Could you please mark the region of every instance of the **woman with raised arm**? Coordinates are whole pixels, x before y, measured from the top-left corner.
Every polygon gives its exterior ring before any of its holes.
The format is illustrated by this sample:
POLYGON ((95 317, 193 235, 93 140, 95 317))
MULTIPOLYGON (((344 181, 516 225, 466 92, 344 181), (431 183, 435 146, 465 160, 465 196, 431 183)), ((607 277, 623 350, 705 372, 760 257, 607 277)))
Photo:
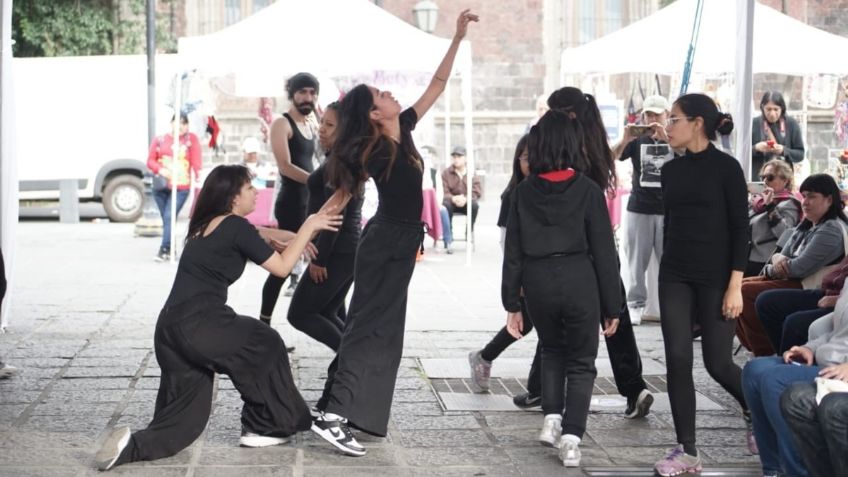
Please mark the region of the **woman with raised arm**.
POLYGON ((115 429, 96 455, 96 464, 101 471, 129 462, 159 459, 173 455, 190 445, 205 429, 211 411, 214 373, 228 375, 244 401, 241 415, 242 429, 240 444, 247 447, 262 447, 286 443, 292 434, 310 428, 310 415, 306 405, 294 384, 284 343, 277 332, 254 318, 239 315, 226 304, 228 287, 240 277, 248 259, 277 276, 287 276, 314 234, 321 230, 334 230, 342 223, 339 214, 349 198, 341 192, 330 199, 321 211, 309 217, 282 253, 275 253, 245 217, 255 209, 257 195, 248 169, 241 165, 221 165, 211 172, 198 196, 172 290, 158 318, 154 336, 156 357, 161 369, 160 385, 153 419, 146 429, 131 434, 128 426, 115 429))
POLYGON ((453 41, 424 94, 411 108, 404 110, 389 92, 365 85, 355 86, 341 101, 340 120, 332 153, 328 165, 331 181, 337 189, 359 194, 368 176, 375 178, 379 196, 378 210, 363 231, 359 243, 354 271, 354 290, 340 347, 326 385, 328 398, 326 407, 313 423, 312 430, 347 455, 364 456, 366 451, 351 434, 350 426, 377 436, 385 436, 403 344, 408 286, 414 269, 416 253, 423 240, 424 229, 421 221, 423 162, 414 145, 411 133, 419 119, 427 112, 444 90, 456 55, 469 23, 479 18, 468 10, 459 14, 453 41))

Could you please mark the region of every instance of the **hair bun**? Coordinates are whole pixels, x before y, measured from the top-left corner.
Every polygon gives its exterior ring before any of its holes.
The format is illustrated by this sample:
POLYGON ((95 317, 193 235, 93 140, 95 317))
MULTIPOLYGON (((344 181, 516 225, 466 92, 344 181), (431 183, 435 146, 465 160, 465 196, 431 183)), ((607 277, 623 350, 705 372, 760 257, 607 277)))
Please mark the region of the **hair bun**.
POLYGON ((719 113, 716 124, 716 130, 719 134, 724 135, 729 135, 733 131, 734 127, 732 116, 728 113, 719 113))

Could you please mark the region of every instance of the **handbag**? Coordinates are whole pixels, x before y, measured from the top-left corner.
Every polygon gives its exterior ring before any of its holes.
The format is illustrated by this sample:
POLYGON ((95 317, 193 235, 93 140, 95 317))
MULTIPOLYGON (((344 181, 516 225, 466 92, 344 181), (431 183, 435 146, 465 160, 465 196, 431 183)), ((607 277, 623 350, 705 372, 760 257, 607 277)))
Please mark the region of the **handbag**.
MULTIPOLYGON (((803 289, 819 289, 825 276, 837 267, 839 266, 839 263, 831 265, 823 267, 813 274, 807 277, 804 277, 801 281, 803 289)), ((840 219, 836 219, 842 231, 844 252, 844 256, 848 256, 848 230, 840 219)))

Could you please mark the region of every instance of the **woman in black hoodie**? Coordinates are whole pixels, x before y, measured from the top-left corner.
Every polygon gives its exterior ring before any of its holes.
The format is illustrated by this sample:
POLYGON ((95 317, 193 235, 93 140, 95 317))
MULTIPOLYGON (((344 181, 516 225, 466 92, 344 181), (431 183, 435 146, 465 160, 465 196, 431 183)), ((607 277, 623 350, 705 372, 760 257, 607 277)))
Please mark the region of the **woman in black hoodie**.
POLYGON ((594 364, 598 348, 598 316, 604 315, 607 333, 615 333, 621 301, 615 244, 603 193, 594 182, 570 167, 582 154, 582 131, 579 123, 562 112, 549 110, 529 132, 528 146, 531 175, 515 188, 506 233, 502 288, 503 305, 508 312, 507 327, 512 335, 520 338, 523 328, 519 291, 524 288, 526 305, 542 341, 542 406, 545 417, 543 432, 551 438, 546 443, 560 448, 560 457, 566 467, 577 467, 580 462, 579 442, 584 434, 596 371, 594 364), (567 376, 567 394, 563 394, 567 376))

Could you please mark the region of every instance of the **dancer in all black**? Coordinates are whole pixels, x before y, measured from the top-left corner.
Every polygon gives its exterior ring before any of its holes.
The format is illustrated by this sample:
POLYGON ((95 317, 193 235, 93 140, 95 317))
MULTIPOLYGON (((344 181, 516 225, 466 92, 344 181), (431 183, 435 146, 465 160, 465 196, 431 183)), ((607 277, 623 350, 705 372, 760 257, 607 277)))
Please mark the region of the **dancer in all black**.
MULTIPOLYGON (((361 217, 362 197, 353 197, 343 212, 343 223, 338 232, 323 231, 317 238, 317 256, 309 265, 309 271, 299 283, 288 309, 288 319, 292 326, 335 351, 338 350, 344 325, 344 300, 353 282, 354 261, 361 228, 361 217)), ((335 191, 328 185, 325 162, 311 174, 307 182, 309 189, 308 211, 314 214, 335 191)), ((328 105, 322 117, 318 140, 329 158, 338 119, 338 102, 328 105)))
POLYGON ((530 176, 515 188, 508 219, 503 267, 502 300, 508 313, 507 328, 516 339, 523 334, 523 321, 520 300, 521 290, 542 344, 542 408, 545 415, 540 441, 551 447, 558 447, 561 460, 566 467, 579 467, 581 456, 579 445, 585 431, 596 371, 595 364, 598 348, 599 317, 603 316, 604 334, 611 337, 616 331, 622 301, 613 234, 603 191, 597 184, 571 167, 583 153, 581 125, 564 112, 551 109, 530 130, 528 143, 530 176))
POLYGON ((217 166, 210 174, 198 197, 189 226, 187 239, 171 292, 157 321, 154 339, 156 357, 161 369, 160 385, 153 419, 146 429, 131 434, 129 428, 123 427, 114 430, 95 457, 101 471, 128 462, 159 459, 173 455, 190 445, 205 429, 211 409, 214 373, 228 374, 243 400, 241 446, 262 447, 287 443, 287 437, 310 426, 309 410, 294 384, 284 343, 276 331, 252 318, 238 315, 226 305, 228 287, 240 277, 248 259, 278 276, 286 276, 314 234, 320 230, 336 230, 342 217, 334 214, 344 207, 343 193, 332 198, 323 210, 307 219, 296 236, 275 230, 258 231, 243 218, 255 209, 256 197, 249 170, 241 165, 217 166), (275 253, 262 238, 272 242, 280 239, 289 241, 282 254, 275 253))
POLYGON ((664 249, 659 272, 659 295, 666 360, 668 390, 678 445, 654 467, 661 477, 701 471, 701 459, 695 446, 696 404, 693 376, 693 325, 700 324, 703 358, 707 372, 746 409, 741 380, 741 369, 732 360, 732 347, 736 318, 743 310, 742 279, 748 256, 748 225, 747 188, 742 169, 737 160, 716 148, 711 142, 720 134, 729 134, 734 127, 730 116, 719 112, 713 100, 702 94, 689 94, 679 97, 673 104, 667 126, 668 143, 675 149, 685 149, 685 155, 672 160, 663 166, 661 178, 665 217, 664 249))
POLYGON ((312 430, 346 454, 362 457, 367 451, 353 438, 349 425, 376 436, 385 436, 403 347, 408 285, 414 269, 416 253, 423 241, 424 229, 421 221, 423 162, 413 143, 411 132, 420 117, 426 113, 444 90, 458 49, 469 22, 479 20, 466 9, 459 15, 456 32, 447 53, 422 97, 409 109, 403 110, 389 92, 364 85, 355 86, 341 101, 341 118, 329 165, 333 185, 346 191, 360 192, 367 177, 374 177, 379 195, 378 210, 362 232, 354 272, 354 289, 342 339, 334 365, 335 372, 328 376, 328 400, 323 413, 314 420, 312 430))
MULTIPOLYGON (((284 117, 275 120, 271 127, 270 135, 272 148, 280 173, 281 187, 274 206, 274 212, 278 227, 282 230, 297 231, 306 218, 307 200, 308 195, 306 181, 313 168, 313 159, 315 144, 313 133, 307 118, 314 109, 319 91, 319 84, 316 78, 308 73, 299 73, 288 79, 286 87, 291 105, 284 117)), ((269 324, 278 298, 286 277, 276 277, 271 273, 263 286, 260 319, 269 324)), ((293 273, 289 275, 291 292, 295 289, 298 279, 297 273, 293 273)))

